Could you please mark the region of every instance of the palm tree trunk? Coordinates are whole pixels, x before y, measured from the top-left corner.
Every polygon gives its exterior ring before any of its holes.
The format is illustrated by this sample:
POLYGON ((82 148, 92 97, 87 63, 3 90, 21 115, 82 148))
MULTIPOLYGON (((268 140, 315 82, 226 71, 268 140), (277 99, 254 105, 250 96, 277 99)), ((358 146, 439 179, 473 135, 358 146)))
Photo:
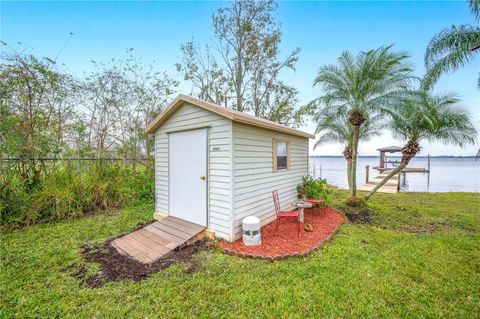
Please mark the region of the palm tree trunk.
POLYGON ((352 167, 351 161, 347 161, 347 177, 349 190, 351 191, 352 187, 351 173, 352 167))
POLYGON ((355 127, 354 125, 354 134, 352 144, 352 159, 350 175, 351 175, 351 195, 352 197, 356 197, 357 191, 356 179, 357 161, 357 151, 359 139, 359 136, 360 126, 356 125, 355 127))
POLYGON ((351 191, 351 184, 352 186, 351 179, 351 165, 352 163, 351 144, 347 144, 349 145, 346 145, 344 151, 343 150, 343 155, 347 163, 347 179, 348 183, 349 191, 351 191))
POLYGON ((373 194, 377 192, 379 188, 380 188, 389 180, 394 176, 399 173, 406 167, 408 163, 404 162, 402 162, 398 167, 391 172, 378 184, 363 198, 366 200, 368 200, 373 194))

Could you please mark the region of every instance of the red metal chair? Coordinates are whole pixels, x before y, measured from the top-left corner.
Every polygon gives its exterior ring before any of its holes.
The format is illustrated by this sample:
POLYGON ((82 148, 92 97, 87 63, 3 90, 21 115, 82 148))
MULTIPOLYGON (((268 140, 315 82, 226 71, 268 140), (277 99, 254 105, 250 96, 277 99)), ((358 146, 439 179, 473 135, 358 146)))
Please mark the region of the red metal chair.
POLYGON ((281 219, 294 218, 296 219, 298 226, 298 230, 297 228, 298 234, 297 234, 299 238, 299 236, 301 228, 301 224, 299 220, 299 212, 298 210, 288 211, 282 211, 281 208, 278 196, 278 193, 275 189, 272 193, 275 208, 276 216, 278 221, 277 221, 274 233, 276 234, 277 230, 278 230, 278 226, 281 219))

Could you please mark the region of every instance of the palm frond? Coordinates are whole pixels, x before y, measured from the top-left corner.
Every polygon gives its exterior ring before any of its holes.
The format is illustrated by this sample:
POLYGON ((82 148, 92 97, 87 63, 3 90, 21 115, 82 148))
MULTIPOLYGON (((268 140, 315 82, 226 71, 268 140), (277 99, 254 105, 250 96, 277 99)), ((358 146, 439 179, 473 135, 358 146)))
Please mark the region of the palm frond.
MULTIPOLYGON (((314 149, 326 143, 340 143, 346 146, 352 145, 354 130, 350 124, 348 118, 348 113, 339 113, 337 109, 330 109, 323 107, 318 110, 314 117, 314 120, 317 124, 315 134, 319 136, 314 145, 314 149)), ((386 125, 382 115, 377 114, 367 118, 366 122, 361 126, 359 138, 363 141, 367 141, 375 136, 379 136, 386 125)))
POLYGON ((384 46, 372 51, 360 52, 355 58, 350 52, 344 52, 338 59, 338 63, 324 66, 320 68, 314 81, 314 86, 321 86, 324 92, 321 101, 324 105, 347 109, 348 111, 357 108, 367 115, 374 110, 379 104, 371 102, 384 95, 386 101, 389 92, 399 90, 403 87, 408 86, 413 79, 412 68, 406 61, 409 57, 407 53, 403 51, 393 51, 391 46, 384 46))
POLYGON ((480 0, 468 0, 472 14, 474 14, 475 17, 478 22, 480 19, 480 0))
POLYGON ((340 138, 335 132, 329 132, 320 136, 317 140, 314 145, 314 149, 316 149, 321 145, 328 143, 345 143, 345 141, 340 138))
POLYGON ((467 143, 475 143, 477 133, 469 118, 468 113, 459 106, 459 99, 454 95, 449 94, 441 95, 433 95, 425 91, 420 91, 409 99, 404 99, 398 107, 386 110, 391 120, 389 124, 389 127, 394 136, 406 140, 420 142, 421 139, 425 139, 431 142, 441 142, 447 144, 451 144, 463 147, 467 143))
POLYGON ((427 47, 425 55, 425 64, 427 68, 427 73, 423 80, 422 87, 427 88, 431 87, 439 78, 442 74, 450 72, 455 70, 471 61, 473 57, 480 53, 480 28, 463 25, 458 27, 452 26, 451 28, 445 29, 433 37, 427 47))
MULTIPOLYGON (((394 109, 400 98, 406 99, 404 92, 416 79, 413 75, 412 66, 406 61, 409 57, 408 53, 403 51, 394 51, 391 45, 359 53, 355 56, 348 52, 343 52, 335 64, 326 65, 320 68, 314 80, 313 86, 320 86, 323 91, 323 95, 315 100, 317 107, 314 120, 317 125, 316 132, 318 138, 314 147, 316 148, 325 143, 336 142, 349 146, 353 145, 354 130, 349 121, 349 116, 353 110, 360 112, 365 120, 360 127, 359 140, 366 141, 374 136, 378 136, 387 125, 385 121, 386 112, 381 111, 386 108, 394 109)), ((399 129, 398 134, 402 134, 399 129)))

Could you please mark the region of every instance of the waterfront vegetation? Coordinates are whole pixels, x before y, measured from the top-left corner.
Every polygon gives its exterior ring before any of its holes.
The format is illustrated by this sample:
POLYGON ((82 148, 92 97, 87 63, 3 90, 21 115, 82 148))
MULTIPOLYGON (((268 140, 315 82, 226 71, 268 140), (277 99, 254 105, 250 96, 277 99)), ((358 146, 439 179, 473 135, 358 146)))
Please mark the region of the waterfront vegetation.
MULTIPOLYGON (((140 318, 161 316, 165 318, 218 317, 351 317, 424 317, 451 317, 474 318, 480 311, 480 213, 480 193, 402 193, 395 195, 378 194, 369 201, 369 211, 343 206, 347 191, 335 190, 329 197, 329 204, 348 214, 353 213, 361 217, 344 223, 333 240, 321 249, 306 257, 296 257, 274 263, 228 256, 216 250, 199 252, 195 258, 201 265, 197 272, 187 273, 188 265, 178 264, 160 272, 141 282, 121 281, 108 283, 100 288, 90 289, 72 275, 84 262, 80 256, 81 246, 86 243, 101 242, 134 229, 138 224, 151 219, 153 208, 151 203, 138 204, 124 209, 108 211, 99 215, 31 226, 20 230, 6 232, 1 235, 1 254, 2 266, 0 291, 1 317, 71 317, 140 318)), ((87 274, 99 271, 94 264, 85 264, 87 274)))
MULTIPOLYGON (((345 50, 335 63, 321 67, 313 83, 322 87, 325 92, 311 103, 317 104, 315 120, 317 127, 316 133, 320 135, 317 144, 323 140, 334 140, 345 145, 344 156, 348 164, 347 172, 351 195, 346 202, 353 207, 361 204, 356 193, 357 184, 356 179, 357 148, 360 141, 368 139, 368 134, 362 136, 361 132, 369 125, 386 125, 405 143, 402 152, 402 163, 397 169, 386 176, 365 198, 366 201, 385 183, 404 168, 421 149, 419 143, 422 138, 429 141, 462 146, 467 143, 475 144, 477 133, 467 114, 458 105, 459 101, 451 96, 435 96, 430 90, 441 75, 453 71, 470 62, 480 51, 480 27, 464 25, 457 27, 453 26, 434 36, 426 48, 425 61, 427 72, 421 80, 413 75, 413 70, 407 61, 408 56, 407 52, 395 52, 390 45, 373 50, 362 52, 355 56, 345 50)), ((480 0, 469 0, 468 4, 472 13, 478 22, 480 15, 480 0)))
POLYGON ((330 127, 325 127, 325 123, 342 120, 346 122, 338 125, 347 127, 347 133, 343 142, 347 147, 344 154, 348 163, 349 185, 351 192, 349 202, 357 204, 357 168, 358 148, 361 138, 368 139, 368 126, 377 125, 382 125, 385 120, 382 110, 396 102, 399 97, 408 94, 409 83, 414 80, 413 71, 408 62, 409 56, 407 52, 393 50, 392 45, 359 53, 355 55, 347 51, 342 53, 335 64, 326 65, 321 67, 314 81, 314 85, 323 88, 323 94, 315 100, 317 129, 321 140, 326 135, 335 131, 330 127))
POLYGON ((381 186, 407 166, 409 162, 421 150, 420 141, 440 142, 462 147, 468 144, 476 144, 477 133, 468 113, 461 108, 459 99, 452 95, 436 95, 422 88, 418 89, 412 70, 406 61, 408 55, 404 52, 396 52, 390 46, 359 53, 356 57, 345 51, 338 59, 337 64, 326 65, 320 69, 314 83, 322 86, 325 93, 314 101, 317 107, 314 119, 317 125, 316 133, 320 136, 315 146, 321 145, 322 141, 332 141, 341 142, 345 147, 343 154, 347 162, 348 183, 351 194, 346 203, 351 206, 361 206, 361 200, 357 198, 357 174, 358 144, 376 133, 381 132, 382 128, 388 128, 394 136, 403 142, 401 165, 387 175, 364 199, 368 200, 381 186), (373 133, 368 131, 373 127, 373 133))
POLYGON ((92 161, 48 161, 36 164, 41 169, 34 184, 29 184, 30 179, 24 179, 21 174, 22 168, 22 162, 6 163, 1 173, 4 183, 0 193, 0 220, 2 229, 12 229, 43 222, 47 222, 80 217, 105 211, 112 208, 117 208, 140 201, 152 201, 154 197, 153 161, 134 162, 119 161, 96 160, 92 161))
POLYGON ((420 142, 426 140, 432 142, 441 142, 445 144, 451 144, 459 146, 463 146, 468 143, 475 144, 475 138, 477 135, 474 125, 469 119, 468 114, 458 105, 459 101, 456 97, 449 95, 443 95, 435 96, 425 92, 421 92, 417 95, 402 101, 402 106, 397 108, 393 107, 385 111, 390 115, 391 120, 388 126, 395 137, 407 141, 402 150, 402 155, 400 164, 395 168, 364 197, 367 201, 383 185, 391 178, 402 171, 416 155, 421 149, 420 142))

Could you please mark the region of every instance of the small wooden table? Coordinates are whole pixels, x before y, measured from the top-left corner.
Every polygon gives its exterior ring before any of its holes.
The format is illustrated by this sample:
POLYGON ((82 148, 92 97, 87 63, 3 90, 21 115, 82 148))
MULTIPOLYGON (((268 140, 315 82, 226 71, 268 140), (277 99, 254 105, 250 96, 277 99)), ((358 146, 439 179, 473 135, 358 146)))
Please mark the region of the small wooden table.
POLYGON ((302 200, 298 200, 294 202, 294 204, 299 210, 299 222, 304 223, 304 208, 312 208, 312 204, 308 202, 302 200))

